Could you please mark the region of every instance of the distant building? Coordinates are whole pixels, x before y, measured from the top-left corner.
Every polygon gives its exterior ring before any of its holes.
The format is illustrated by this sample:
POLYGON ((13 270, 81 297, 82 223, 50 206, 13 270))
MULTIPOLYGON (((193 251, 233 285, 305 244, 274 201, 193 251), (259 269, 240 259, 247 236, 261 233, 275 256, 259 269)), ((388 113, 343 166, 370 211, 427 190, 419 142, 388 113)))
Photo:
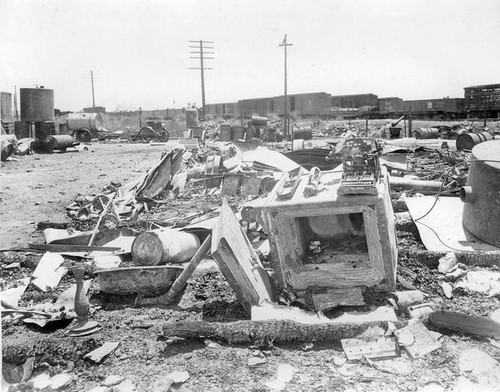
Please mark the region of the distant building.
POLYGON ((496 118, 500 118, 500 83, 498 84, 481 85, 466 87, 464 88, 465 106, 466 116, 496 118))
POLYGON ((92 107, 84 108, 83 111, 85 113, 106 113, 106 109, 105 107, 95 106, 97 107, 92 107))

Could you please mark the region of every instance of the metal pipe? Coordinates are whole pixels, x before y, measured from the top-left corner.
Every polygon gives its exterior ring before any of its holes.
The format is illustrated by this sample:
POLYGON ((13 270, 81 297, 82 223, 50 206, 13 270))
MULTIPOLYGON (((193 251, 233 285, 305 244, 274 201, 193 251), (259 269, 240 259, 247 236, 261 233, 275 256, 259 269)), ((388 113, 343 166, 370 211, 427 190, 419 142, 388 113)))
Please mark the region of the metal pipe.
POLYGON ((459 189, 459 195, 462 202, 467 203, 472 203, 476 201, 476 198, 472 190, 472 186, 465 186, 459 189))

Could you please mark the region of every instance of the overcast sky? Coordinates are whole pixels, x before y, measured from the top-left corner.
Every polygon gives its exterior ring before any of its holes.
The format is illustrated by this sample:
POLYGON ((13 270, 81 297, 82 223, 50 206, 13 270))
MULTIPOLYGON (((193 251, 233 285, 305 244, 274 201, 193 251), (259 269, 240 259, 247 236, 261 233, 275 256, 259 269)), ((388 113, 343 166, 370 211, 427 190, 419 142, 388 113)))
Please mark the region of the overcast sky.
POLYGON ((14 92, 14 85, 38 84, 55 90, 55 106, 63 110, 76 110, 92 105, 90 70, 94 70, 96 105, 105 106, 108 111, 119 109, 158 109, 184 106, 190 101, 201 105, 200 72, 187 68, 199 66, 197 60, 189 60, 189 39, 214 41, 216 59, 208 62, 213 69, 205 72, 206 103, 233 102, 239 99, 283 94, 283 49, 278 46, 286 32, 292 46, 289 50, 289 93, 325 91, 334 95, 371 92, 380 96, 398 96, 405 99, 463 97, 463 87, 477 84, 500 83, 500 0, 492 0, 240 0, 0 0, 0 90, 14 92))

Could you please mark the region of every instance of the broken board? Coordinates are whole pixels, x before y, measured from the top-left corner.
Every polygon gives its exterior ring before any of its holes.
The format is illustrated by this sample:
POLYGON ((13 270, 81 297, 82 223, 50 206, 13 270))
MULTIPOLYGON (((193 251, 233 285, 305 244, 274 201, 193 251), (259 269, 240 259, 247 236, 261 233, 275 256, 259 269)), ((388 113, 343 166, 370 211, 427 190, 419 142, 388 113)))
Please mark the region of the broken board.
POLYGON ((424 325, 420 320, 415 320, 405 327, 394 332, 394 334, 397 338, 400 345, 404 347, 412 358, 416 358, 421 357, 441 347, 441 344, 424 325), (413 336, 413 342, 410 344, 402 344, 401 337, 404 335, 413 336))
POLYGON ((269 278, 250 242, 243 231, 239 223, 231 209, 224 199, 218 222, 213 229, 212 250, 212 255, 224 275, 241 303, 249 313, 252 305, 258 305, 263 301, 271 301, 272 294, 272 290, 269 278))
POLYGON ((341 344, 347 359, 351 361, 360 359, 364 357, 371 359, 391 358, 397 356, 397 348, 395 339, 390 337, 383 337, 374 341, 369 341, 361 339, 342 339, 341 344))
POLYGON ((50 291, 56 288, 62 277, 67 273, 67 269, 61 265, 64 263, 64 259, 61 255, 47 252, 41 258, 32 276, 33 279, 31 283, 43 292, 50 291))
POLYGON ((325 311, 340 306, 361 306, 365 304, 361 287, 354 287, 350 288, 329 289, 326 293, 313 294, 312 298, 315 310, 318 311, 325 311))

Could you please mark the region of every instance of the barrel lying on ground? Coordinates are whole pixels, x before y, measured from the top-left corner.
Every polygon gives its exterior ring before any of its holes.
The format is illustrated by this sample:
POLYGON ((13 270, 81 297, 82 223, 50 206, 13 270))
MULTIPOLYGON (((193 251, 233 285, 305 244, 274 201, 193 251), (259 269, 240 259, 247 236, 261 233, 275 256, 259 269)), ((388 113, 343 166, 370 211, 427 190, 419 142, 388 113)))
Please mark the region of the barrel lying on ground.
POLYGON ((189 261, 196 252, 200 245, 200 241, 196 235, 171 229, 161 229, 143 233, 136 237, 132 245, 131 254, 132 252, 132 259, 136 265, 161 265, 167 263, 181 263, 189 261))

